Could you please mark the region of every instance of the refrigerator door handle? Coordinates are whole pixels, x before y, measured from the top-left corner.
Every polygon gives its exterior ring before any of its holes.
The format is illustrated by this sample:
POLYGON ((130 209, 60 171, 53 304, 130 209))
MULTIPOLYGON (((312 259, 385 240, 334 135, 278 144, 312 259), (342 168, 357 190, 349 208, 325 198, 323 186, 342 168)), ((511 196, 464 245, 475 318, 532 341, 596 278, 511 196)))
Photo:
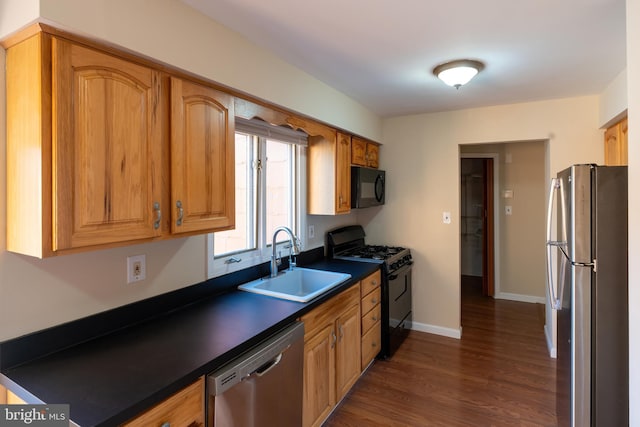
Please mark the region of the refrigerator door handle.
POLYGON ((556 310, 560 310, 562 306, 562 300, 564 288, 564 277, 566 262, 568 255, 566 252, 567 245, 566 238, 566 208, 564 200, 564 190, 561 179, 552 178, 549 194, 549 198, 547 220, 546 264, 547 268, 547 282, 549 293, 551 307, 556 310), (565 239, 556 241, 552 240, 552 222, 556 192, 560 192, 561 208, 561 220, 559 225, 562 229, 561 237, 565 239), (564 255, 561 259, 561 264, 559 268, 560 275, 559 280, 560 287, 557 298, 555 291, 553 270, 552 259, 553 247, 557 247, 564 255))

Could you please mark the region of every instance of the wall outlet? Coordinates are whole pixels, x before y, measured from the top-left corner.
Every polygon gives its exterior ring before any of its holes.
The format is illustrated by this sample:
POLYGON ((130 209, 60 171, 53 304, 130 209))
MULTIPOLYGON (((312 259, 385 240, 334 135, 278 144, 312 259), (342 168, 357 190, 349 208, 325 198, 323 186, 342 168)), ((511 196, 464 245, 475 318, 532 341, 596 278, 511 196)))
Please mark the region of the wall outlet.
POLYGON ((512 215, 512 206, 505 206, 505 215, 512 215))
POLYGON ((144 280, 146 277, 146 255, 137 255, 133 256, 127 257, 127 282, 128 284, 144 280))

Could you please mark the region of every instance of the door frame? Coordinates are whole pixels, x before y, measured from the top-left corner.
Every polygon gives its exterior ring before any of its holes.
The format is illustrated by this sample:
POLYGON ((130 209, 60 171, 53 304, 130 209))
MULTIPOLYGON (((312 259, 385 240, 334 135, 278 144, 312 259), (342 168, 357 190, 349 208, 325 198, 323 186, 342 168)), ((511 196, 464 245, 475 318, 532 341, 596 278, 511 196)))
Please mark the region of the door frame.
MULTIPOLYGON (((496 295, 500 294, 500 256, 499 221, 499 202, 500 204, 499 189, 500 184, 499 175, 499 154, 494 152, 488 153, 460 153, 459 158, 470 158, 493 159, 493 219, 492 223, 493 229, 493 248, 492 252, 494 280, 493 293, 492 298, 496 295)), ((459 255, 461 252, 461 241, 459 241, 459 255)), ((459 179, 459 194, 461 194, 460 181, 459 179)), ((459 205, 459 212, 461 212, 461 208, 459 205)), ((483 275, 486 273, 483 268, 483 275)), ((458 197, 458 203, 461 203, 458 197)), ((488 248, 489 252, 492 249, 488 248)), ((459 169, 459 175, 461 174, 459 169)), ((487 261, 483 260, 483 263, 487 261)))

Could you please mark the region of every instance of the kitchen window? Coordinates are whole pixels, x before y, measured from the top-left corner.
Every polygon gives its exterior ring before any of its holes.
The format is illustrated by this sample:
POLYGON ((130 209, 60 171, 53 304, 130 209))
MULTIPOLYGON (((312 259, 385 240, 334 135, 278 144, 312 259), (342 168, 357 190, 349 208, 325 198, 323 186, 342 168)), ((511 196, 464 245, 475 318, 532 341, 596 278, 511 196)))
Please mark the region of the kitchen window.
MULTIPOLYGON (((207 240, 207 269, 208 277, 213 277, 265 262, 270 260, 273 231, 279 226, 284 225, 292 229, 297 236, 301 236, 305 214, 306 162, 306 148, 307 134, 280 126, 273 126, 261 120, 247 120, 236 117, 235 150, 235 170, 236 226, 234 230, 223 231, 209 234, 207 240)), ((285 258, 289 253, 287 236, 280 232, 277 251, 285 258)))

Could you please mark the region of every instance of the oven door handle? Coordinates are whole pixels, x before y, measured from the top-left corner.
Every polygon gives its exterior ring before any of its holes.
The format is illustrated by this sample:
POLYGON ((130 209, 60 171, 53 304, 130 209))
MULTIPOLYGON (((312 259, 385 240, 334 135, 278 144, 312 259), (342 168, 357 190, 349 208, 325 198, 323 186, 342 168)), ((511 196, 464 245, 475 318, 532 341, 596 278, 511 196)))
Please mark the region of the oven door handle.
POLYGON ((398 276, 397 274, 391 274, 393 275, 389 275, 388 278, 390 281, 395 280, 399 277, 398 276))
POLYGON ((407 280, 405 278, 404 288, 403 290, 398 297, 397 297, 393 300, 397 302, 406 292, 407 292, 408 288, 407 280))

